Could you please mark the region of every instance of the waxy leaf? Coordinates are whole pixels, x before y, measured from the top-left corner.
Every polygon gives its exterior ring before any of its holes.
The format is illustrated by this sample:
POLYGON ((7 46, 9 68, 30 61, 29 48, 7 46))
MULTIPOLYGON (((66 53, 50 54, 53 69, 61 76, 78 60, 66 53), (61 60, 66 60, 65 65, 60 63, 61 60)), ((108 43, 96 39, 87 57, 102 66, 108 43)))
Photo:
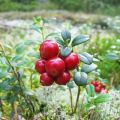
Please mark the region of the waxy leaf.
POLYGON ((110 60, 119 60, 120 58, 116 53, 108 53, 106 56, 107 59, 110 60))
POLYGON ((93 56, 85 52, 84 53, 80 53, 79 55, 80 61, 84 62, 85 63, 90 65, 93 61, 93 56))
POLYGON ((72 80, 71 83, 70 81, 67 85, 69 89, 70 87, 70 89, 74 88, 74 84, 72 80))
POLYGON ((27 47, 23 44, 21 43, 17 45, 16 46, 16 53, 19 54, 23 53, 26 48, 27 47))
POLYGON ((89 97, 94 97, 96 94, 94 88, 94 86, 92 85, 87 85, 86 87, 86 91, 89 97))
POLYGON ((39 34, 41 31, 42 27, 36 26, 38 25, 34 25, 30 27, 32 28, 30 29, 37 31, 39 34))
POLYGON ((47 39, 49 37, 54 36, 58 36, 59 34, 59 32, 52 32, 54 33, 50 33, 44 38, 47 39))
POLYGON ((64 46, 64 41, 59 38, 56 38, 56 42, 62 47, 64 46))
POLYGON ((92 64, 90 65, 84 64, 81 69, 82 72, 88 73, 94 71, 97 67, 97 65, 96 64, 92 64))
POLYGON ((110 100, 110 96, 107 94, 99 94, 94 100, 94 104, 97 104, 106 102, 110 100))
POLYGON ((65 57, 69 55, 71 53, 72 49, 68 47, 64 47, 66 48, 61 48, 60 52, 61 56, 65 57))
POLYGON ((76 37, 75 37, 72 42, 72 46, 75 46, 85 42, 89 40, 89 36, 87 35, 81 35, 76 37))
POLYGON ((74 82, 77 83, 75 84, 79 86, 83 86, 87 85, 87 74, 83 72, 76 72, 74 76, 74 82))
POLYGON ((70 42, 71 38, 71 33, 67 30, 63 30, 61 33, 61 35, 64 41, 66 41, 70 42))

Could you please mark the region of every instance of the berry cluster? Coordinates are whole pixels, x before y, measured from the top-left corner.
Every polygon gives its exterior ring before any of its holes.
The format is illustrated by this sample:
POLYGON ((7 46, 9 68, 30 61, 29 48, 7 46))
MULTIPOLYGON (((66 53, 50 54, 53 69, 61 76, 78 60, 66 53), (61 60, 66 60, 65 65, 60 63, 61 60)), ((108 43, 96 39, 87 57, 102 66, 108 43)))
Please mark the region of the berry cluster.
POLYGON ((108 93, 108 90, 107 90, 105 85, 102 83, 97 81, 93 81, 90 83, 94 86, 96 94, 97 93, 108 93))
POLYGON ((54 82, 60 85, 65 85, 70 81, 71 77, 71 74, 70 76, 69 70, 73 70, 74 69, 78 66, 79 62, 79 58, 78 55, 73 52, 71 52, 68 56, 64 57, 60 54, 60 49, 58 45, 55 41, 49 40, 45 40, 40 46, 39 50, 40 52, 41 59, 37 60, 36 65, 35 63, 35 67, 36 71, 40 73, 41 74, 40 79, 40 81, 41 85, 45 86, 49 86, 53 84, 54 82))

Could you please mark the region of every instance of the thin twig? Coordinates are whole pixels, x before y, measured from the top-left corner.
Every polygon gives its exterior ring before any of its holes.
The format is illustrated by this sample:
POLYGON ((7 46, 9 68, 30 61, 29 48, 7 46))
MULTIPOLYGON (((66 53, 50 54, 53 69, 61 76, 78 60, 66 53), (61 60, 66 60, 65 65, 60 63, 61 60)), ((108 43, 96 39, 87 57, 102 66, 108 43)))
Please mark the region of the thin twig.
POLYGON ((70 98, 71 108, 72 114, 73 112, 73 98, 71 89, 69 87, 70 98))
POLYGON ((4 112, 3 105, 3 103, 0 97, 0 103, 1 111, 4 112))
POLYGON ((80 93, 80 86, 78 86, 78 91, 76 101, 75 108, 74 106, 73 114, 76 112, 79 99, 80 93))
POLYGON ((30 78, 30 86, 32 90, 32 81, 33 73, 31 73, 30 78))

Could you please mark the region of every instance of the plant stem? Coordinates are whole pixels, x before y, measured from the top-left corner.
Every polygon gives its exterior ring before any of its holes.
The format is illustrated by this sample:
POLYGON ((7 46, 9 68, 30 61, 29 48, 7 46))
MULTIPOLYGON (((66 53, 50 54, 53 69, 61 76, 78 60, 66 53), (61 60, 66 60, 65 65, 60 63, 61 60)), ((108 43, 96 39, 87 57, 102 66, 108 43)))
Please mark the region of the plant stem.
POLYGON ((43 42, 45 38, 44 35, 44 29, 43 31, 44 27, 41 31, 42 39, 43 42))
POLYGON ((15 102, 11 104, 13 113, 12 119, 15 120, 19 119, 18 118, 17 106, 15 102))
POLYGON ((72 114, 73 112, 73 98, 71 89, 69 87, 70 98, 71 108, 72 114))
POLYGON ((44 23, 42 23, 42 27, 41 32, 42 40, 43 42, 45 38, 44 33, 44 23))
POLYGON ((76 112, 79 99, 80 93, 80 86, 78 86, 78 91, 76 101, 75 108, 74 106, 73 114, 76 112))
MULTIPOLYGON (((7 57, 6 53, 5 52, 4 48, 0 42, 0 46, 2 50, 2 51, 7 62, 10 66, 11 67, 15 77, 16 77, 16 81, 17 80, 21 90, 21 94, 25 101, 28 105, 29 107, 29 103, 25 95, 24 96, 24 92, 21 86, 21 84, 19 72, 17 74, 17 72, 14 67, 11 63, 7 57)), ((31 108, 29 108, 30 110, 31 112, 31 108)))
POLYGON ((0 107, 2 112, 4 112, 3 105, 3 103, 0 97, 0 107))
POLYGON ((32 90, 32 79, 33 73, 31 73, 30 78, 30 86, 32 90))

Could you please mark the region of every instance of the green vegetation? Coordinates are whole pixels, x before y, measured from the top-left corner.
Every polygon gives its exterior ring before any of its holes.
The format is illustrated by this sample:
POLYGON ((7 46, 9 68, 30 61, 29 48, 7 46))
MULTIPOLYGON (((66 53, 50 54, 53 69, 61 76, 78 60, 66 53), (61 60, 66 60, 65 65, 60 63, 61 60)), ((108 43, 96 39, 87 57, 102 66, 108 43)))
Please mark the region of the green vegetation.
POLYGON ((115 15, 120 13, 120 1, 118 0, 64 0, 66 1, 62 0, 52 0, 50 1, 56 3, 59 7, 59 9, 64 9, 72 11, 83 11, 87 13, 95 13, 104 14, 111 15, 115 15))
POLYGON ((24 0, 26 1, 20 0, 0 0, 0 11, 26 11, 39 10, 43 9, 50 10, 57 9, 64 10, 75 11, 79 11, 87 13, 94 13, 108 15, 113 15, 111 16, 119 15, 120 13, 120 1, 118 0, 87 0, 39 0, 41 1, 35 0, 24 0))
POLYGON ((49 9, 56 9, 56 7, 53 3, 49 2, 44 3, 31 0, 27 0, 27 2, 21 1, 19 2, 16 0, 17 1, 13 0, 0 0, 0 12, 9 11, 30 11, 34 10, 49 9))
POLYGON ((95 120, 118 120, 120 117, 120 16, 120 0, 0 0, 0 120, 16 120, 19 118, 23 120, 95 120), (60 72, 59 68, 62 68, 61 72, 65 74, 69 77, 63 77, 60 79, 61 74, 55 77, 54 67, 55 67, 57 72, 60 72), (43 56, 56 54, 51 62, 46 57, 42 58, 41 52, 44 52, 43 56), (52 43, 54 39, 55 46, 52 49, 45 52, 44 48, 49 49, 52 43), (45 46, 46 47, 41 47, 44 40, 49 40, 45 46), (56 57, 63 61, 65 65, 60 65, 56 57), (49 67, 52 63, 57 63, 57 67, 53 66, 49 67), (74 64, 78 65, 72 70, 74 64), (39 63, 40 61, 42 68, 40 69, 39 63), (69 55, 73 53, 74 57, 69 55), (52 51, 57 51, 57 53, 51 52, 52 51), (38 63, 35 68, 37 59, 38 63), (53 71, 51 75, 49 71, 53 71), (68 61, 65 59, 69 57, 68 61), (49 61, 48 65, 45 64, 49 61), (43 86, 45 85, 51 85, 49 86, 43 86))

